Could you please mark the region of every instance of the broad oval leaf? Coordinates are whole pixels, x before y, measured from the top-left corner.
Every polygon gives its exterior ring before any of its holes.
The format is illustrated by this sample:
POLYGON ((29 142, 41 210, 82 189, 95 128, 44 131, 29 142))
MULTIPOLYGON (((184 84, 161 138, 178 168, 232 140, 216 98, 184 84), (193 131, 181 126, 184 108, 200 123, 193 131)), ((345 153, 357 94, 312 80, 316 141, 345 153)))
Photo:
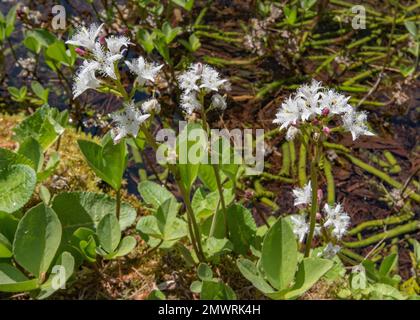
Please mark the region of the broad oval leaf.
MULTIPOLYGON (((60 220, 63 227, 63 244, 67 244, 76 230, 81 227, 95 229, 103 217, 108 214, 115 214, 116 206, 116 201, 107 195, 87 192, 71 192, 69 193, 62 193, 55 196, 52 202, 52 207, 60 220)), ((136 210, 130 205, 122 202, 119 222, 121 230, 124 230, 134 223, 136 216, 136 210)))
POLYGON ((234 246, 234 251, 241 254, 246 254, 253 243, 255 238, 257 229, 255 221, 250 211, 241 205, 237 204, 232 204, 227 210, 227 219, 230 238, 234 246))
POLYGON ((303 294, 308 290, 327 272, 332 268, 334 262, 330 260, 319 258, 304 258, 299 265, 298 270, 296 274, 295 282, 292 288, 285 294, 284 299, 293 299, 297 298, 303 294))
POLYGON ((154 182, 150 181, 141 181, 138 186, 138 190, 146 203, 152 205, 154 209, 158 209, 167 199, 171 199, 176 200, 172 193, 165 188, 154 182))
POLYGON ((109 253, 113 253, 118 246, 120 242, 121 238, 121 232, 118 221, 117 217, 113 214, 108 214, 102 218, 97 227, 97 233, 100 244, 104 250, 109 253))
POLYGON ((12 213, 23 207, 30 199, 34 191, 36 184, 36 174, 33 169, 26 165, 19 164, 7 167, 0 171, 0 211, 8 213, 12 213))
POLYGON ((115 253, 114 257, 121 257, 126 255, 133 251, 137 243, 134 237, 130 236, 125 236, 121 241, 116 251, 116 255, 115 253))
POLYGON ((283 290, 287 288, 292 281, 296 272, 298 252, 295 237, 292 229, 285 219, 280 218, 268 231, 263 241, 261 261, 260 262, 265 275, 272 286, 279 290, 283 290))
POLYGON ((253 284, 253 286, 265 294, 274 292, 274 290, 264 279, 259 273, 257 268, 255 265, 255 263, 247 259, 241 258, 237 260, 237 265, 239 270, 245 278, 253 284))
POLYGON ((112 143, 112 139, 107 139, 103 146, 91 141, 85 140, 78 140, 79 147, 82 153, 89 165, 98 177, 102 179, 112 187, 113 189, 118 190, 121 188, 122 178, 126 167, 127 155, 126 143, 123 141, 117 144, 112 143))
POLYGON ((56 254, 61 241, 62 231, 61 224, 55 212, 50 208, 41 203, 28 211, 20 221, 16 232, 13 247, 14 256, 19 265, 28 271, 32 273, 35 277, 42 278, 47 271, 56 254))

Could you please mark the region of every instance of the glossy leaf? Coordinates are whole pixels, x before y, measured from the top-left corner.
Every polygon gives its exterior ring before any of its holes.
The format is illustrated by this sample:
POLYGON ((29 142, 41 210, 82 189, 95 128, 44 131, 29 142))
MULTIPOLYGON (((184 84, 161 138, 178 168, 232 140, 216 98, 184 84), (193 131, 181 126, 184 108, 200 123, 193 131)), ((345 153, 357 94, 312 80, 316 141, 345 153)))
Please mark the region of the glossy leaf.
POLYGON ((47 271, 54 258, 60 244, 62 232, 61 224, 55 212, 51 208, 47 207, 42 203, 30 209, 20 221, 16 232, 13 247, 14 257, 18 264, 37 277, 42 278, 47 271))

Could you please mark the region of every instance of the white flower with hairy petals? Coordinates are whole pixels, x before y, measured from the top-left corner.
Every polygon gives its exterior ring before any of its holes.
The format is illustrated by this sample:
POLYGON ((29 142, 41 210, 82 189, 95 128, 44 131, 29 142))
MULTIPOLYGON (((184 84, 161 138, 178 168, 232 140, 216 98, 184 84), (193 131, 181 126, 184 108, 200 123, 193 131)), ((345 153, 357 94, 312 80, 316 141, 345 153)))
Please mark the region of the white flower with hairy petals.
POLYGON ((286 136, 286 140, 290 141, 295 139, 294 138, 299 134, 299 129, 293 126, 290 126, 287 131, 286 136))
POLYGON ((367 120, 367 114, 364 112, 359 112, 352 110, 349 111, 342 116, 343 126, 346 130, 350 131, 352 135, 353 141, 357 139, 359 136, 364 135, 369 135, 371 136, 375 134, 371 132, 370 132, 366 124, 367 120))
POLYGON ((128 47, 131 43, 128 37, 122 36, 111 36, 105 39, 107 46, 108 50, 113 54, 119 54, 121 50, 122 47, 128 47))
POLYGON ((216 70, 211 67, 207 65, 203 65, 203 70, 201 76, 201 83, 200 88, 203 88, 209 91, 218 91, 220 87, 222 87, 227 80, 225 79, 221 79, 219 74, 216 70))
POLYGON ((201 109, 202 107, 196 96, 196 94, 195 92, 191 92, 187 94, 183 94, 181 97, 181 107, 187 114, 191 114, 195 111, 201 109))
POLYGON ((292 224, 294 233, 300 242, 302 243, 306 235, 309 231, 309 225, 306 220, 306 216, 297 214, 290 216, 290 217, 292 224))
POLYGON ((85 91, 89 89, 94 89, 98 88, 102 83, 97 79, 95 75, 95 71, 99 68, 99 64, 95 61, 89 62, 85 60, 82 65, 79 69, 75 77, 73 87, 73 98, 75 99, 85 91))
POLYGON ((325 228, 332 227, 332 233, 337 239, 341 239, 346 233, 350 225, 350 218, 347 213, 342 210, 341 204, 336 204, 335 207, 331 207, 327 204, 324 205, 324 211, 326 215, 326 219, 324 225, 325 228))
POLYGON ((116 79, 117 77, 115 73, 115 68, 114 63, 124 57, 120 54, 114 54, 109 51, 106 51, 104 47, 99 43, 96 43, 93 53, 95 60, 99 63, 99 67, 98 69, 99 71, 102 75, 111 77, 112 79, 116 79))
POLYGON ((298 90, 296 94, 296 98, 299 106, 301 110, 301 117, 302 121, 306 121, 310 119, 311 116, 317 114, 321 114, 322 110, 319 104, 319 101, 321 97, 321 93, 320 91, 322 88, 321 82, 314 80, 313 79, 310 85, 306 84, 302 85, 298 90))
POLYGON ((294 198, 295 198, 294 203, 295 206, 302 205, 307 205, 311 204, 312 199, 312 192, 311 183, 310 181, 302 188, 297 188, 293 190, 292 190, 294 198))
POLYGON ((325 248, 323 250, 318 256, 321 256, 326 259, 331 259, 335 257, 337 253, 341 250, 341 247, 337 245, 335 245, 330 242, 329 242, 325 248))
POLYGON ((297 92, 297 96, 305 99, 306 100, 311 100, 311 98, 320 96, 320 91, 323 87, 322 88, 322 83, 313 79, 311 83, 312 84, 305 84, 298 88, 297 92))
POLYGON ((321 109, 328 108, 330 114, 343 114, 351 111, 352 107, 348 104, 350 97, 346 97, 343 95, 338 93, 334 90, 330 89, 332 90, 328 90, 322 94, 322 96, 320 100, 321 109))
POLYGON ((93 51, 95 47, 95 42, 104 24, 101 24, 99 27, 97 24, 93 24, 87 29, 84 27, 80 27, 77 31, 71 38, 70 40, 66 41, 66 44, 71 44, 71 45, 83 47, 89 50, 93 51))
POLYGON ((276 115, 276 119, 272 122, 280 125, 280 129, 282 129, 286 128, 290 125, 293 124, 297 124, 300 118, 300 109, 298 105, 296 100, 289 97, 286 101, 287 102, 283 102, 281 106, 276 115))
POLYGON ((157 99, 153 98, 143 102, 141 108, 144 114, 145 113, 160 113, 161 109, 161 107, 157 99))
POLYGON ((197 82, 200 79, 200 75, 199 75, 192 69, 189 70, 181 74, 178 78, 179 85, 182 90, 183 90, 185 94, 187 94, 193 91, 198 91, 199 89, 197 82))
POLYGON ((226 99, 222 96, 219 94, 217 93, 212 96, 212 104, 213 108, 221 110, 225 110, 227 106, 226 99))
POLYGON ((157 75, 160 70, 163 66, 164 65, 159 65, 153 62, 149 63, 142 57, 137 58, 139 59, 135 59, 130 62, 126 61, 126 63, 128 67, 133 74, 137 75, 137 80, 141 86, 145 84, 146 82, 147 81, 154 82, 157 75))
POLYGON ((125 109, 117 112, 111 115, 112 119, 116 126, 112 132, 114 143, 118 143, 121 139, 129 135, 136 137, 138 133, 140 126, 144 121, 150 117, 150 114, 143 115, 135 106, 133 100, 129 103, 125 104, 125 109))

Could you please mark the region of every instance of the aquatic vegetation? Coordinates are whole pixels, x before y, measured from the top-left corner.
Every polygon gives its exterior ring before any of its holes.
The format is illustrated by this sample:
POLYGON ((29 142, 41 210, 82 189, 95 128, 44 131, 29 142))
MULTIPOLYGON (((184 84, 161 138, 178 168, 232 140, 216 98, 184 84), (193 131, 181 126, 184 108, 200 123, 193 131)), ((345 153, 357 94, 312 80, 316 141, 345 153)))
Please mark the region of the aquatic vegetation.
MULTIPOLYGON (((153 262, 153 283, 132 290, 143 299, 186 298, 208 300, 230 300, 265 297, 274 300, 310 298, 318 286, 325 286, 329 299, 419 299, 420 267, 418 204, 420 200, 417 162, 413 157, 418 151, 410 105, 399 115, 393 113, 410 99, 410 86, 416 86, 419 45, 416 5, 389 1, 383 16, 368 7, 363 34, 348 1, 331 1, 315 6, 316 1, 257 1, 236 3, 224 14, 234 19, 228 23, 214 12, 224 12, 226 4, 205 5, 194 1, 150 1, 103 2, 99 11, 96 2, 85 2, 90 18, 72 13, 61 29, 45 21, 42 9, 18 4, 0 16, 1 63, 8 67, 8 58, 19 73, 5 67, 1 74, 2 98, 0 102, 0 297, 13 298, 17 292, 34 299, 73 298, 72 286, 84 285, 81 274, 92 273, 97 281, 119 281, 129 288, 144 280, 138 267, 153 262), (396 128, 402 132, 396 141, 390 133, 396 128), (124 282, 124 272, 137 280, 124 282), (401 251, 409 260, 400 261, 401 251), (177 271, 167 272, 175 263, 177 271)), ((112 297, 127 298, 125 291, 112 297)))

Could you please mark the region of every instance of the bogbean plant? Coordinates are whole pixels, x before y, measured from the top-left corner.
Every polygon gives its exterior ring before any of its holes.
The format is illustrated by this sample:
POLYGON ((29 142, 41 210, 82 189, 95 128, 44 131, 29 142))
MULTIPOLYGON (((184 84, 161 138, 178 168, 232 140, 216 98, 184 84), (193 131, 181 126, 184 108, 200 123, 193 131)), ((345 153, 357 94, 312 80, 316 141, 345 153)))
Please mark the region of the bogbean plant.
MULTIPOLYGON (((238 266, 243 275, 265 294, 274 299, 298 298, 332 268, 335 263, 331 260, 338 251, 337 241, 344 235, 349 225, 349 219, 339 204, 324 206, 325 216, 322 227, 316 225, 318 206, 322 200, 318 188, 318 168, 322 153, 322 143, 332 132, 346 129, 352 132, 354 138, 362 134, 370 134, 365 124, 366 114, 354 112, 347 99, 334 91, 325 91, 318 82, 301 87, 293 98, 289 98, 281 107, 274 122, 280 124, 282 129, 288 127, 287 139, 293 139, 300 135, 306 148, 314 153, 311 169, 312 182, 300 189, 294 189, 295 203, 301 210, 310 212, 310 223, 305 222, 303 215, 280 219, 267 230, 257 228, 252 215, 249 210, 234 201, 235 188, 244 168, 240 165, 202 162, 198 163, 177 161, 182 157, 182 153, 197 147, 188 135, 190 130, 201 128, 209 135, 208 112, 224 110, 227 105, 224 93, 230 89, 228 81, 221 78, 218 72, 208 65, 195 63, 178 76, 181 109, 188 115, 196 114, 200 116, 200 121, 190 120, 187 126, 179 132, 175 145, 165 150, 166 166, 172 174, 183 201, 183 207, 169 190, 151 181, 141 181, 138 188, 145 203, 149 206, 153 214, 140 218, 136 228, 151 250, 177 248, 190 264, 200 263, 201 268, 209 268, 205 263, 217 264, 224 253, 232 252, 246 256, 251 252, 260 259, 256 264, 245 258, 238 259, 238 266), (323 251, 311 255, 312 239, 316 231, 328 244, 323 251), (304 256, 300 253, 294 234, 302 241, 309 232, 304 256), (193 250, 189 251, 184 239, 188 239, 193 250), (203 187, 196 187, 197 178, 203 187), (336 118, 341 115, 341 124, 336 118)), ((75 49, 83 58, 83 62, 75 78, 74 91, 75 98, 89 89, 112 93, 123 99, 123 108, 111 115, 114 128, 104 137, 102 145, 79 140, 81 150, 92 169, 117 192, 116 217, 119 217, 121 183, 126 164, 127 145, 144 150, 144 141, 158 153, 161 145, 153 135, 153 122, 160 109, 160 104, 154 95, 162 66, 140 57, 124 63, 135 78, 130 88, 123 87, 119 71, 124 57, 120 52, 132 43, 125 36, 98 38, 102 26, 93 25, 88 29, 82 28, 66 43, 79 46, 75 49), (133 99, 135 93, 141 90, 152 97, 137 104, 133 99)), ((220 282, 211 280, 219 285, 206 285, 207 281, 193 284, 192 290, 203 296, 219 296, 217 292, 209 293, 202 290, 217 290, 223 298, 231 298, 230 289, 220 282)), ((233 151, 229 145, 220 151, 199 146, 199 158, 208 160, 210 156, 219 158, 226 154, 231 155, 233 151)))
MULTIPOLYGON (((343 266, 337 255, 341 238, 345 235, 350 223, 348 216, 329 190, 327 203, 323 207, 324 215, 319 212, 324 199, 318 185, 321 163, 326 161, 322 146, 334 132, 350 131, 353 137, 372 134, 366 126, 366 114, 355 110, 347 103, 349 99, 334 91, 325 89, 317 81, 303 86, 281 106, 274 122, 287 131, 287 140, 300 139, 302 146, 311 157, 310 181, 306 181, 306 162, 302 162, 299 178, 300 187, 292 191, 299 214, 279 218, 268 226, 258 227, 250 211, 235 200, 235 190, 246 167, 242 164, 202 161, 180 161, 184 154, 196 149, 200 160, 219 159, 234 154, 235 150, 220 136, 216 142, 221 149, 210 149, 198 143, 188 134, 198 128, 209 134, 208 112, 222 112, 227 106, 225 94, 229 91, 229 83, 210 66, 196 62, 177 76, 180 106, 187 115, 188 123, 179 133, 174 144, 163 151, 166 161, 159 163, 170 171, 178 192, 149 180, 140 181, 138 189, 151 214, 140 218, 135 229, 150 248, 148 252, 156 250, 177 250, 185 259, 187 264, 197 267, 198 280, 192 283, 191 290, 204 299, 235 299, 236 295, 228 285, 213 277, 211 265, 216 266, 227 252, 236 257, 239 271, 261 292, 272 299, 297 299, 323 277, 329 278, 343 274, 343 266), (322 245, 312 250, 313 236, 319 237, 322 245), (301 247, 305 237, 307 245, 301 247)), ((147 145, 161 154, 163 144, 155 138, 154 131, 161 107, 156 95, 163 66, 140 57, 126 61, 124 52, 132 43, 127 36, 101 36, 102 24, 79 28, 67 43, 83 60, 74 80, 73 99, 90 90, 114 95, 122 100, 122 108, 110 115, 113 127, 98 143, 88 140, 78 140, 81 152, 94 172, 115 191, 116 200, 106 195, 86 192, 61 193, 52 197, 45 187, 40 186, 40 198, 44 201, 22 214, 21 210, 31 198, 37 183, 47 178, 53 171, 58 162, 47 150, 59 139, 67 120, 66 113, 60 113, 47 106, 42 107, 14 130, 20 146, 17 152, 2 149, 0 180, 0 291, 12 292, 31 291, 37 298, 46 298, 63 285, 83 262, 96 264, 102 259, 115 259, 131 252, 137 244, 133 236, 122 237, 121 233, 135 222, 136 211, 122 200, 123 176, 126 169, 129 148, 143 152, 147 145), (125 68, 134 76, 130 86, 123 85, 120 68, 125 68), (140 90, 150 97, 137 103, 135 97, 140 90), (44 164, 46 154, 50 159, 44 164)), ((378 272, 373 265, 362 265, 372 278, 382 279, 386 285, 396 257, 391 256, 378 272)), ((159 291, 152 296, 163 297, 159 291)))

